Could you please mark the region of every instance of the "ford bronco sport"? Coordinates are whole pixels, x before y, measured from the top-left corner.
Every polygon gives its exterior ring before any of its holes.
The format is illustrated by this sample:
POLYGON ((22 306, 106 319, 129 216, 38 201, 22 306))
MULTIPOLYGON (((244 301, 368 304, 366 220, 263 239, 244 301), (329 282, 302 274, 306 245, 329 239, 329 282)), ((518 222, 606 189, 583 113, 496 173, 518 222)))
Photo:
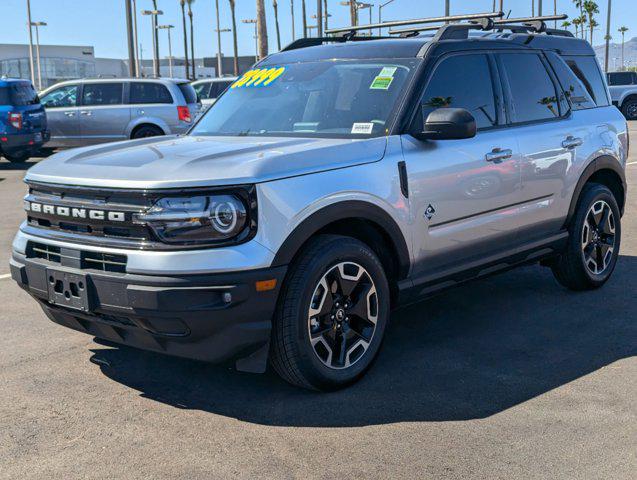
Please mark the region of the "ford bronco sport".
POLYGON ((263 60, 234 83, 185 136, 136 140, 57 153, 27 172, 26 218, 14 240, 11 276, 36 299, 53 322, 117 343, 206 361, 233 362, 240 371, 263 372, 268 359, 283 379, 302 387, 321 390, 340 388, 362 377, 379 351, 392 308, 418 300, 431 292, 519 265, 537 262, 551 268, 558 282, 573 291, 600 288, 609 278, 617 262, 626 189, 624 170, 628 147, 627 122, 610 102, 606 83, 589 44, 562 31, 548 30, 542 19, 500 19, 499 13, 389 23, 397 37, 369 38, 355 34, 368 25, 332 30, 331 37, 302 39, 263 60), (433 34, 425 34, 428 22, 472 20, 439 26, 433 34))

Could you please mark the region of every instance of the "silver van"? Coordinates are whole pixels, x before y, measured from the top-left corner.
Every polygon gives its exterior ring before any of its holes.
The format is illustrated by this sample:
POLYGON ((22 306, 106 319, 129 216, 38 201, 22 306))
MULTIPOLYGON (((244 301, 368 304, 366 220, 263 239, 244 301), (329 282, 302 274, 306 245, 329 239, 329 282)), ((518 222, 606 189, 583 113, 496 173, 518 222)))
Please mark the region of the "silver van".
POLYGON ((59 83, 42 92, 41 101, 46 110, 52 137, 45 148, 75 147, 100 143, 155 136, 185 133, 190 127, 201 107, 196 92, 187 80, 165 79, 82 79, 59 83))

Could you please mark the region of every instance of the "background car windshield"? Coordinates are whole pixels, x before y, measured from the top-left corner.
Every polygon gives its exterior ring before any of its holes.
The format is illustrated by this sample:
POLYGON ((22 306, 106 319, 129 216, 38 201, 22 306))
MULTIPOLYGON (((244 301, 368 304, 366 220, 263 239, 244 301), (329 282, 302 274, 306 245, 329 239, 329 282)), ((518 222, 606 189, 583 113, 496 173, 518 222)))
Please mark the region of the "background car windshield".
POLYGON ((396 106, 416 65, 417 60, 390 60, 362 61, 322 61, 260 68, 270 70, 283 69, 281 74, 270 82, 245 82, 246 77, 241 77, 214 105, 192 131, 192 135, 227 135, 310 136, 355 138, 385 135, 396 106))

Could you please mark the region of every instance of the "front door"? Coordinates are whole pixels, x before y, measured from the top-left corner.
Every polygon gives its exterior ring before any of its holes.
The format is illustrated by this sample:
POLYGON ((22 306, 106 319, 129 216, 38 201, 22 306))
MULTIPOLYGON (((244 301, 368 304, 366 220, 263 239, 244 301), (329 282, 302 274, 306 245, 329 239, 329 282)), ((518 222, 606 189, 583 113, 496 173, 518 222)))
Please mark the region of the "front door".
POLYGON ((475 138, 459 140, 420 141, 406 134, 402 138, 403 150, 407 168, 413 224, 412 239, 416 264, 413 272, 416 282, 475 261, 483 261, 490 255, 504 251, 516 242, 520 178, 519 156, 516 140, 501 126, 504 124, 500 85, 495 74, 495 63, 489 55, 481 53, 446 56, 434 68, 421 100, 425 115, 436 108, 453 107, 467 109, 476 119, 478 130, 475 138))
POLYGON ((45 145, 48 147, 71 147, 79 145, 80 140, 79 121, 78 117, 79 111, 77 104, 79 89, 79 85, 64 85, 52 90, 42 97, 41 102, 46 109, 47 123, 51 135, 50 141, 45 145))
POLYGON ((123 103, 123 83, 117 82, 110 82, 106 83, 86 83, 83 88, 81 104, 79 109, 80 129, 84 144, 91 144, 123 140, 127 139, 126 132, 130 119, 130 108, 123 103))

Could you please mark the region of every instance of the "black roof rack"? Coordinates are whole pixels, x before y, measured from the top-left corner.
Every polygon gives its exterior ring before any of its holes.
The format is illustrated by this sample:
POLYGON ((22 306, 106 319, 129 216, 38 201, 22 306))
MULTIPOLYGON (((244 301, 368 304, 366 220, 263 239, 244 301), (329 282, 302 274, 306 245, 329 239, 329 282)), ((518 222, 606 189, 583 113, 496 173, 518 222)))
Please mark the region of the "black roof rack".
POLYGON ((501 31, 508 30, 514 33, 527 33, 531 32, 562 36, 574 36, 566 30, 548 29, 545 22, 555 20, 563 20, 569 17, 564 14, 556 15, 514 18, 501 18, 487 22, 482 19, 474 20, 467 23, 460 23, 443 25, 423 26, 417 26, 408 28, 394 29, 389 30, 390 35, 398 34, 404 37, 417 35, 421 32, 438 30, 435 36, 436 40, 447 39, 459 39, 466 38, 469 30, 492 30, 501 31))
POLYGON ((367 41, 372 40, 393 39, 397 37, 383 36, 357 36, 350 34, 349 35, 325 37, 313 37, 297 39, 281 49, 281 52, 303 48, 322 45, 324 43, 330 42, 343 43, 349 41, 367 41))
POLYGON ((504 12, 488 12, 484 13, 477 13, 473 14, 432 17, 407 20, 391 21, 373 24, 361 25, 355 25, 330 29, 326 30, 325 34, 335 34, 339 33, 350 34, 356 34, 356 32, 363 30, 368 30, 381 28, 398 27, 412 25, 418 25, 430 23, 447 22, 456 22, 464 20, 478 20, 486 18, 500 18, 504 16, 504 12))

